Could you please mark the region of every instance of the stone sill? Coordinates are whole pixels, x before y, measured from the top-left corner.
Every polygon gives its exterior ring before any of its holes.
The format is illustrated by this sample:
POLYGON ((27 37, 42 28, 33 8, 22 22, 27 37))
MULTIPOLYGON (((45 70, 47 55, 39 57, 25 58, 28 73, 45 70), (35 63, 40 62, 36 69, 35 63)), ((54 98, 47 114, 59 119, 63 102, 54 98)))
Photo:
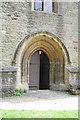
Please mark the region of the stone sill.
POLYGON ((40 13, 49 15, 53 15, 62 16, 62 14, 52 12, 48 13, 44 11, 41 11, 31 10, 31 12, 40 13))
POLYGON ((16 72, 17 68, 13 67, 0 67, 0 72, 16 72))

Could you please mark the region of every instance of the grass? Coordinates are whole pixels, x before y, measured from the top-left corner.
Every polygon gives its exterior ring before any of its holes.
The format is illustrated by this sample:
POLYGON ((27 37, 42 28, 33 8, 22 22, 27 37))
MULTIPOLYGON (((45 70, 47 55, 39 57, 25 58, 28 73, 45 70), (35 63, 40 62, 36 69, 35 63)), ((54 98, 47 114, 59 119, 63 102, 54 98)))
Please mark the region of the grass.
POLYGON ((35 111, 29 110, 31 111, 27 110, 0 110, 0 120, 3 118, 78 118, 78 111, 76 110, 62 111, 55 111, 51 110, 45 111, 35 111))

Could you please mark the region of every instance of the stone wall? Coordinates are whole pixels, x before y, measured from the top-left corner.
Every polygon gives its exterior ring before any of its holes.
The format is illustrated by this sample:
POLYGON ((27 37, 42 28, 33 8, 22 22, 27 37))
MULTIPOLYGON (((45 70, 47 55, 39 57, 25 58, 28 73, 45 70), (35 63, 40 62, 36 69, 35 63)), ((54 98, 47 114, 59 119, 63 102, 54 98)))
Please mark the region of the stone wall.
POLYGON ((3 60, 1 64, 1 66, 11 66, 11 62, 12 62, 15 51, 19 43, 28 35, 30 35, 36 32, 36 33, 39 31, 47 31, 51 33, 52 33, 58 37, 59 37, 66 47, 69 53, 71 61, 72 64, 76 64, 78 63, 77 58, 78 60, 78 7, 77 9, 78 5, 77 3, 69 3, 71 2, 64 4, 66 3, 60 3, 59 8, 60 9, 58 14, 52 13, 47 13, 49 14, 42 12, 37 11, 32 11, 31 8, 31 3, 23 2, 3 2, 2 5, 2 42, 3 43, 2 50, 2 56, 3 60), (73 52, 75 54, 75 58, 73 54, 73 52))
POLYGON ((3 67, 5 68, 0 68, 0 79, 2 79, 2 83, 1 81, 2 85, 1 87, 0 85, 0 89, 1 91, 0 92, 2 97, 6 96, 10 96, 13 95, 14 90, 16 81, 16 68, 12 67, 3 67))
MULTIPOLYGON (((62 3, 63 2, 59 3, 59 5, 58 14, 54 13, 43 13, 45 12, 31 10, 31 2, 2 2, 2 4, 0 4, 0 18, 2 25, 1 24, 2 30, 0 31, 2 31, 0 40, 1 44, 0 45, 0 66, 4 68, 7 67, 11 67, 15 52, 17 48, 20 43, 26 36, 31 35, 34 33, 40 32, 42 31, 46 31, 53 34, 59 38, 64 44, 68 51, 70 58, 71 63, 69 64, 75 67, 78 66, 78 3, 74 2, 75 3, 70 2, 62 3)), ((6 81, 9 80, 10 80, 10 76, 14 77, 13 81, 14 84, 16 80, 16 76, 13 75, 17 73, 15 72, 17 71, 13 72, 9 70, 6 73, 4 69, 2 72, 2 83, 6 83, 4 81, 6 77, 6 81)), ((68 77, 71 79, 69 80, 72 80, 74 75, 72 75, 72 77, 68 77)), ((76 77, 75 80, 77 79, 76 77)), ((74 72, 72 73, 74 74, 74 72)))

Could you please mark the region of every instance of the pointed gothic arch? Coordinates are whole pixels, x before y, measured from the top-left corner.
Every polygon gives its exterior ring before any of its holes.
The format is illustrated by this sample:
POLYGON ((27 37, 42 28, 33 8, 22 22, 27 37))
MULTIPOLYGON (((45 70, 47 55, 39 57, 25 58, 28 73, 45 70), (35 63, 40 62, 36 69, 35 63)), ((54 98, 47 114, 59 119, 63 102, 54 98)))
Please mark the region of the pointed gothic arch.
POLYGON ((13 62, 15 63, 13 64, 17 66, 17 74, 16 87, 22 86, 27 89, 29 89, 29 66, 30 58, 32 55, 34 53, 39 50, 42 50, 48 57, 50 61, 50 89, 55 89, 56 84, 57 86, 61 84, 68 84, 68 76, 66 68, 66 64, 67 66, 70 62, 69 56, 68 52, 66 48, 59 38, 58 38, 54 35, 50 33, 46 32, 39 32, 25 38, 19 45, 15 53, 13 62))

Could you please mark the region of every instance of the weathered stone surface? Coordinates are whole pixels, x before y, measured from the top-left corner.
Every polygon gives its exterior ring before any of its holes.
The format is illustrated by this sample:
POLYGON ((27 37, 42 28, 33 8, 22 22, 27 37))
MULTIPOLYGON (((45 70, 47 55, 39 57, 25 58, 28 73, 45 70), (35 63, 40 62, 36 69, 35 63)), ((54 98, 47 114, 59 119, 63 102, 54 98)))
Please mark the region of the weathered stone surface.
MULTIPOLYGON (((68 71, 69 77, 67 78, 70 84, 71 83, 75 83, 76 80, 79 80, 78 75, 79 77, 79 73, 77 68, 75 67, 78 66, 78 25, 78 3, 76 2, 60 2, 59 5, 58 10, 58 14, 52 13, 47 13, 39 11, 35 11, 30 7, 32 7, 31 2, 17 2, 17 0, 14 1, 16 2, 2 2, 2 4, 0 4, 0 21, 1 25, 0 42, 0 69, 0 87, 1 85, 1 84, 9 81, 9 82, 9 84, 14 86, 13 84, 15 83, 16 79, 16 74, 17 70, 16 69, 18 66, 15 65, 16 68, 11 67, 14 62, 14 56, 19 44, 25 40, 23 39, 28 37, 26 36, 30 36, 35 33, 48 31, 47 32, 51 33, 60 39, 67 50, 70 58, 70 63, 68 64, 72 65, 68 68, 68 71), (1 76, 3 76, 2 79, 1 81, 1 76), (72 67, 73 65, 74 67, 74 68, 72 67), (11 83, 10 83, 11 81, 13 82, 11 83), (12 76, 12 80, 11 79, 12 76)), ((65 88, 63 84, 63 88, 65 88)), ((7 88, 5 87, 4 87, 5 89, 7 88)), ((58 88, 57 86, 56 90, 58 88)), ((66 81, 65 82, 66 84, 66 81)))
POLYGON ((26 36, 30 34, 39 32, 40 31, 47 31, 51 33, 52 33, 58 37, 59 37, 66 47, 69 53, 72 65, 73 64, 77 64, 78 62, 78 3, 60 3, 59 8, 59 12, 58 14, 50 13, 46 13, 37 11, 32 11, 31 8, 31 1, 30 3, 24 2, 18 3, 20 2, 3 2, 1 8, 2 6, 2 36, 3 44, 2 48, 3 58, 2 56, 3 60, 1 66, 10 66, 16 49, 18 45, 26 36), (75 40, 75 44, 74 42, 75 40), (75 53, 75 57, 74 55, 75 53))
POLYGON ((16 68, 12 67, 1 67, 0 70, 0 81, 1 79, 0 86, 0 92, 1 90, 0 94, 1 92, 0 98, 2 95, 2 97, 6 96, 10 96, 13 95, 13 92, 15 88, 16 80, 16 68))

